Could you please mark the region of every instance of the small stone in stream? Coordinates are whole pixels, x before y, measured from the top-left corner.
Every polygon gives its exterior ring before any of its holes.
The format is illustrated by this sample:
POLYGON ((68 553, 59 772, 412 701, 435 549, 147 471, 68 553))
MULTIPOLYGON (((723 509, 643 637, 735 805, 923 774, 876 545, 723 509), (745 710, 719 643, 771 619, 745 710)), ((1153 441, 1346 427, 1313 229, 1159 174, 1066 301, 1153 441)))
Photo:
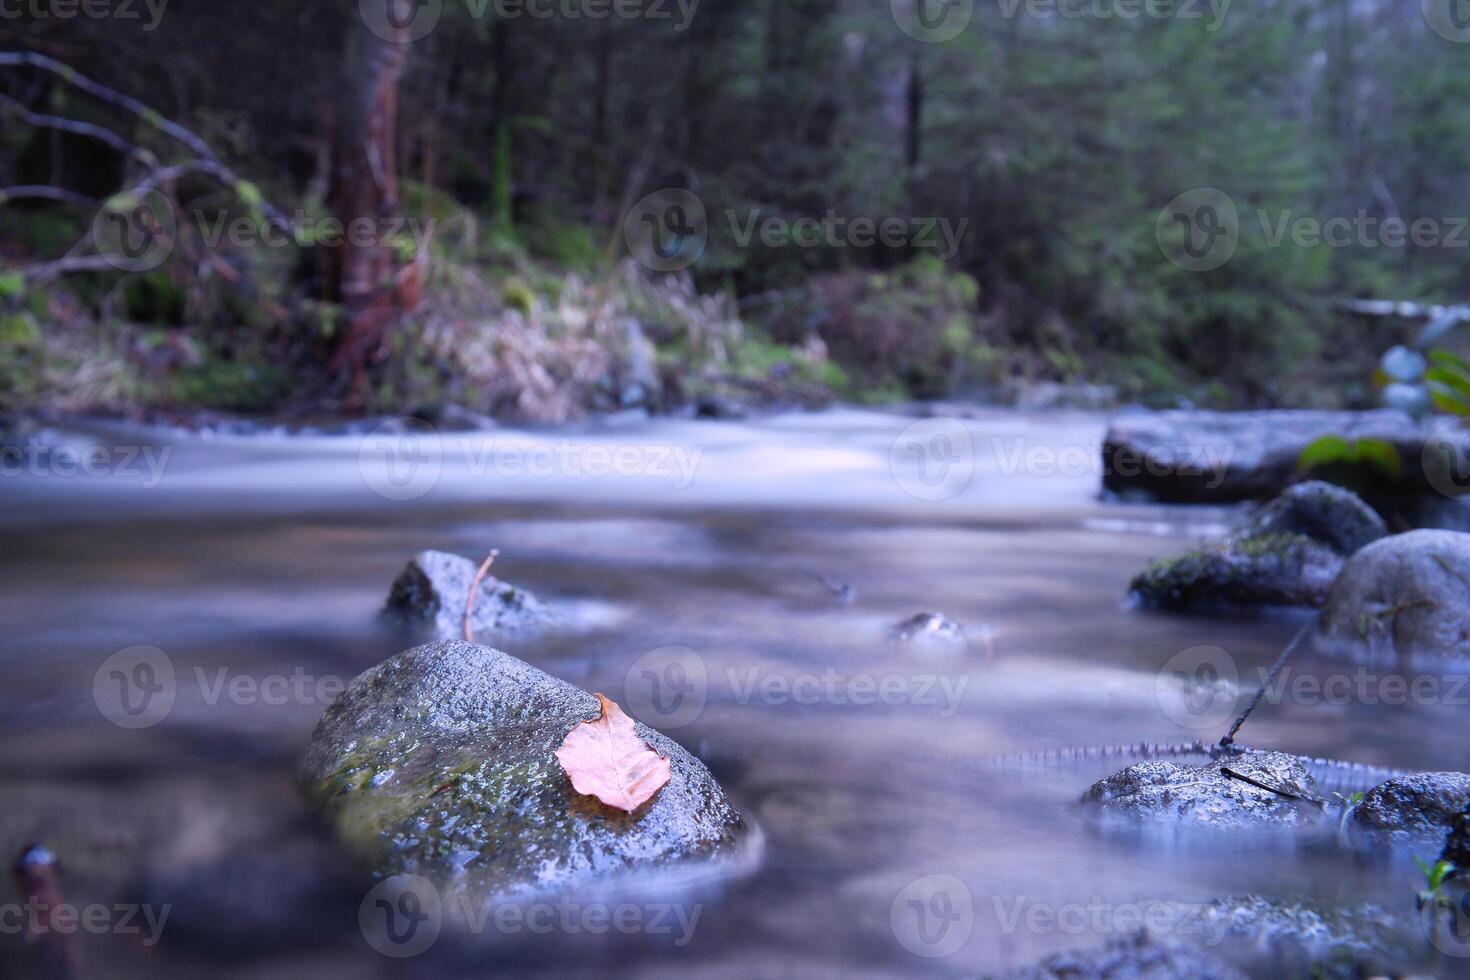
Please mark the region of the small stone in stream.
POLYGON ((1442 838, 1456 816, 1470 804, 1470 775, 1456 772, 1420 773, 1388 780, 1369 790, 1353 813, 1353 820, 1358 825, 1368 829, 1418 837, 1442 838))
POLYGON ((963 629, 958 623, 939 613, 925 612, 914 615, 893 627, 893 633, 899 640, 924 652, 944 653, 951 654, 965 652, 968 648, 968 642, 963 629))
POLYGON ((1189 945, 1165 945, 1139 934, 1137 938, 1118 940, 1100 949, 1072 950, 1051 955, 1033 965, 1010 971, 1002 975, 1002 980, 1183 980, 1246 980, 1246 975, 1211 954, 1189 945))
POLYGON ((1241 537, 1257 537, 1265 534, 1292 533, 1303 535, 1325 545, 1341 555, 1348 556, 1370 543, 1386 536, 1388 532, 1383 519, 1359 497, 1346 489, 1320 481, 1309 481, 1292 487, 1258 510, 1236 534, 1241 537))
POLYGON ((400 653, 356 678, 325 714, 309 741, 299 772, 309 800, 323 811, 343 841, 385 877, 410 871, 453 886, 470 898, 483 901, 610 882, 618 876, 676 866, 721 871, 741 849, 745 823, 702 763, 673 740, 639 723, 636 733, 671 763, 671 780, 634 814, 623 813, 578 793, 554 754, 575 726, 599 717, 600 705, 593 695, 495 649, 463 642, 441 641, 400 653))
POLYGON ((1386 537, 1365 547, 1349 559, 1328 594, 1317 633, 1317 646, 1321 653, 1372 662, 1463 662, 1470 657, 1470 534, 1439 530, 1422 530, 1386 537))
MULTIPOLYGON (((386 608, 389 615, 420 629, 437 639, 463 638, 465 611, 470 588, 480 567, 467 558, 441 551, 427 550, 416 556, 392 584, 386 608)), ((555 622, 554 614, 533 594, 487 575, 481 583, 471 619, 474 636, 485 639, 496 634, 532 633, 555 622)))
POLYGON ((1184 825, 1229 829, 1257 826, 1291 828, 1315 826, 1322 820, 1322 810, 1313 803, 1290 798, 1226 775, 1226 768, 1266 785, 1303 797, 1316 797, 1316 783, 1300 758, 1279 752, 1243 751, 1197 767, 1162 759, 1148 760, 1128 767, 1095 783, 1084 795, 1081 802, 1108 814, 1153 821, 1168 821, 1184 825))

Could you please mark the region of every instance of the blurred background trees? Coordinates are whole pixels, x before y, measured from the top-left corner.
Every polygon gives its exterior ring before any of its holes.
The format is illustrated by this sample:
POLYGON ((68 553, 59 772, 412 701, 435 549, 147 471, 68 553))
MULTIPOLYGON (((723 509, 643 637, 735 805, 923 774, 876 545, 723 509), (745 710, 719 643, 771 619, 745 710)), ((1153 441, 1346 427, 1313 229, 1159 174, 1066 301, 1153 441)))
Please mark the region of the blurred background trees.
MULTIPOLYGON (((1373 398, 1366 367, 1409 326, 1349 316, 1336 305, 1347 298, 1463 299, 1470 231, 1430 248, 1368 241, 1310 247, 1272 241, 1273 228, 1300 217, 1433 217, 1449 235, 1470 198, 1470 80, 1463 47, 1434 32, 1417 4, 1371 0, 1235 0, 1222 12, 1196 3, 1197 18, 1035 16, 1025 1, 978 0, 967 30, 943 44, 920 43, 898 28, 890 3, 868 0, 704 0, 688 20, 671 0, 656 18, 496 17, 494 5, 446 0, 434 31, 400 45, 366 31, 356 2, 205 4, 173 0, 157 24, 28 16, 0 20, 0 49, 46 53, 190 127, 282 210, 311 216, 386 211, 436 220, 429 256, 393 244, 365 258, 310 246, 221 257, 189 241, 157 272, 66 277, 40 286, 4 280, 6 348, 74 377, 78 358, 102 381, 63 393, 66 407, 189 406, 261 411, 323 404, 373 410, 452 400, 482 411, 548 417, 639 403, 655 409, 717 385, 790 381, 872 398, 1003 392, 1031 378, 1108 383, 1125 399, 1229 405, 1364 404, 1373 398), (919 248, 742 246, 724 215, 929 217, 968 223, 959 251, 946 262, 919 248), (679 286, 621 267, 621 219, 633 200, 666 186, 694 190, 710 213, 710 247, 679 286), (1228 263, 1188 272, 1165 259, 1154 228, 1165 203, 1198 186, 1223 189, 1240 209, 1240 246, 1228 263), (382 174, 351 150, 386 110, 382 174)), ((94 139, 25 124, 14 106, 104 124, 165 156, 157 133, 33 69, 0 69, 0 186, 49 184, 100 200, 127 184, 127 161, 94 139)), ((93 212, 74 202, 28 198, 0 207, 0 266, 54 259, 85 233, 93 212)), ((197 175, 171 188, 182 209, 250 207, 197 175)), ((48 396, 42 382, 0 378, 0 401, 14 409, 48 396)))

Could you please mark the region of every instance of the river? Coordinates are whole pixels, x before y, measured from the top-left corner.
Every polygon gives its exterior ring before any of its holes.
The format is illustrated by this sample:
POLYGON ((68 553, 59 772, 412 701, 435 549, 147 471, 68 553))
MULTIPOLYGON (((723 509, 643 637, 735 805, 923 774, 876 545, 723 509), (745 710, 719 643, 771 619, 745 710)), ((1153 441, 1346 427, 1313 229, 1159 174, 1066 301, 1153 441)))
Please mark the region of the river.
MULTIPOLYGON (((1112 503, 1099 499, 1101 416, 970 408, 919 425, 907 414, 848 409, 738 421, 610 419, 559 430, 409 431, 206 434, 95 423, 42 432, 40 445, 83 447, 10 458, 1 480, 0 725, 0 843, 10 855, 39 840, 61 857, 66 898, 74 904, 171 906, 159 940, 118 929, 80 937, 91 975, 167 977, 423 977, 496 975, 697 977, 977 975, 1128 934, 1132 911, 1244 893, 1349 904, 1369 900, 1411 915, 1418 874, 1406 858, 1356 861, 1329 847, 1102 833, 1075 803, 1091 782, 1128 761, 1097 759, 1052 766, 997 765, 996 756, 1111 743, 1215 741, 1229 724, 1202 717, 1164 666, 1182 650, 1219 646, 1237 671, 1242 699, 1299 624, 1291 617, 1184 619, 1128 609, 1125 586, 1145 563, 1228 527, 1231 510, 1112 503), (637 705, 638 666, 677 657, 699 705, 654 723, 703 759, 764 839, 755 867, 724 884, 670 897, 666 926, 626 936, 576 917, 547 936, 525 927, 483 945, 446 938, 414 960, 381 957, 357 930, 358 903, 371 882, 356 882, 296 796, 291 769, 315 722, 341 684, 400 649, 400 639, 377 619, 389 584, 412 554, 431 547, 478 558, 499 548, 495 572, 564 611, 570 624, 544 637, 495 644, 574 684, 637 705), (145 728, 111 702, 104 660, 137 645, 158 649, 173 673, 169 709, 145 728), (941 612, 967 627, 966 652, 897 642, 890 627, 920 611, 941 612)), ((1301 695, 1268 701, 1241 733, 1245 744, 1386 767, 1460 769, 1470 750, 1463 706, 1301 695)), ((0 973, 23 975, 34 956, 10 928, 0 933, 0 973)), ((1304 658, 1295 676, 1340 678, 1353 668, 1304 658)))

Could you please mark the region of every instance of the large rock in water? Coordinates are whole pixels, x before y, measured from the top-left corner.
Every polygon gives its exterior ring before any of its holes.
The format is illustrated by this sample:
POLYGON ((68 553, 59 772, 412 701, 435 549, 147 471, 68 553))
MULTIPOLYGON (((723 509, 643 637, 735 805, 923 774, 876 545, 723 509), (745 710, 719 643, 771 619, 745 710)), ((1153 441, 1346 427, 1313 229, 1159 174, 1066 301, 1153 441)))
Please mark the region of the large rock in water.
MULTIPOLYGON (((479 567, 468 558, 437 550, 426 550, 417 555, 398 576, 391 587, 385 610, 389 615, 426 634, 423 638, 455 639, 464 637, 464 617, 470 589, 479 567)), ((494 634, 528 634, 554 622, 554 615, 533 593, 487 576, 482 580, 472 615, 472 626, 476 637, 484 638, 494 634)))
POLYGON ((1323 653, 1370 661, 1451 662, 1470 658, 1470 534, 1436 530, 1421 530, 1385 538, 1362 549, 1347 562, 1328 594, 1317 633, 1317 647, 1323 653))
POLYGON ((1348 555, 1387 532, 1382 520, 1366 503, 1347 490, 1321 482, 1307 482, 1293 487, 1255 513, 1242 527, 1225 539, 1152 564, 1132 581, 1129 592, 1143 605, 1160 609, 1205 611, 1258 606, 1320 606, 1348 555))
POLYGON ((1442 838, 1454 820, 1470 803, 1470 775, 1456 772, 1416 773, 1388 780, 1369 790, 1353 813, 1354 823, 1367 829, 1423 837, 1442 838))
POLYGON ((416 873, 484 899, 600 882, 608 877, 733 853, 746 825, 703 765, 671 739, 639 723, 638 733, 671 762, 672 779, 632 816, 577 793, 553 754, 574 726, 600 716, 596 697, 497 650, 462 642, 443 641, 406 651, 359 675, 327 711, 311 737, 299 770, 309 800, 324 812, 345 842, 383 874, 416 873))
POLYGON ((1419 424, 1397 410, 1365 412, 1289 411, 1230 412, 1176 411, 1119 416, 1111 422, 1102 447, 1104 489, 1122 495, 1188 503, 1227 503, 1268 498, 1291 484, 1298 476, 1298 463, 1303 450, 1322 437, 1337 436, 1349 441, 1375 439, 1394 445, 1403 463, 1404 490, 1431 490, 1423 465, 1425 443, 1435 432, 1435 420, 1419 424))
POLYGON ((1168 821, 1185 825, 1230 829, 1254 826, 1289 828, 1313 826, 1320 822, 1321 812, 1315 805, 1290 798, 1226 775, 1226 768, 1255 781, 1303 797, 1316 797, 1316 782, 1300 758, 1283 753, 1243 751, 1200 766, 1183 765, 1169 760, 1149 760, 1132 765, 1092 785, 1082 797, 1082 803, 1110 814, 1150 821, 1168 821))

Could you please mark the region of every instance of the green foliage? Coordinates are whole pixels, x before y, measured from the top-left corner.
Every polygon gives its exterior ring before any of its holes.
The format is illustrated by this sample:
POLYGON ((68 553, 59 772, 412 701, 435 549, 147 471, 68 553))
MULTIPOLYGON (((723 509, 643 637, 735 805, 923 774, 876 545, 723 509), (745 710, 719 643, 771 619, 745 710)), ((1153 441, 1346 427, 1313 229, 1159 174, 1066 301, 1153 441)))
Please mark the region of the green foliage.
POLYGON ((41 388, 44 351, 40 326, 35 316, 28 311, 8 312, 0 311, 0 366, 0 408, 13 409, 28 406, 41 388))
POLYGON ((187 300, 185 290, 163 268, 132 276, 127 279, 123 293, 123 306, 125 317, 134 322, 170 325, 184 322, 187 300))
POLYGON ((181 369, 169 377, 167 389, 169 399, 177 403, 224 411, 244 413, 265 413, 277 408, 289 392, 289 376, 279 365, 253 364, 230 361, 212 361, 198 367, 181 369))
POLYGON ((521 229, 521 237, 532 256, 557 268, 588 276, 594 272, 601 257, 601 248, 598 243, 599 236, 591 227, 559 221, 554 214, 541 213, 531 218, 521 229))
POLYGON ((1318 438, 1304 449, 1298 460, 1298 468, 1305 474, 1321 476, 1323 472, 1339 468, 1370 472, 1393 482, 1399 481, 1403 472, 1402 458, 1396 447, 1387 441, 1369 438, 1350 440, 1334 435, 1318 438))

